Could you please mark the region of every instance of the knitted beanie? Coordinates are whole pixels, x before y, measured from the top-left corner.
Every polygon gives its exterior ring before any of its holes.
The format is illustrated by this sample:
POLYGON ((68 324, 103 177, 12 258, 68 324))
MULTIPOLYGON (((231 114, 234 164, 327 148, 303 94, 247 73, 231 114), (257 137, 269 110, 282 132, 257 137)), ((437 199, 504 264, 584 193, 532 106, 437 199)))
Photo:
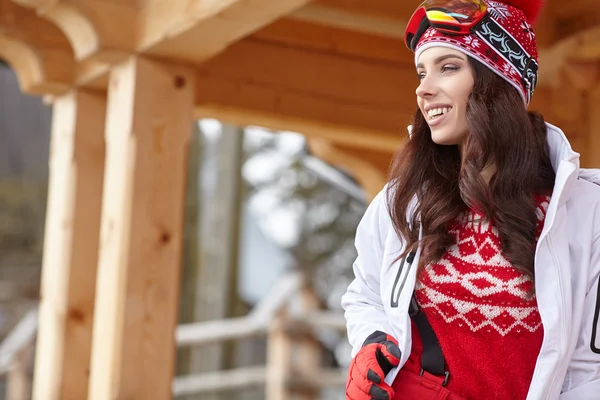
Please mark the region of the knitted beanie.
POLYGON ((488 8, 488 17, 479 24, 467 35, 449 34, 430 27, 423 33, 415 48, 415 65, 422 52, 431 47, 448 47, 462 52, 484 64, 497 74, 506 80, 518 90, 526 106, 530 102, 538 80, 538 53, 535 33, 532 26, 541 10, 542 0, 502 0, 502 2, 491 0, 484 0, 488 8))

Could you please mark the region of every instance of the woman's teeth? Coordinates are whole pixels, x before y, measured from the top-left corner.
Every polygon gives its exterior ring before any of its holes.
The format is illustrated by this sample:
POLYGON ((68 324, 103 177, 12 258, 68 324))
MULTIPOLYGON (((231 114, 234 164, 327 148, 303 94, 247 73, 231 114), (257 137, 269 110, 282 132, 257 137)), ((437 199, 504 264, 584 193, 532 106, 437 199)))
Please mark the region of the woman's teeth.
POLYGON ((442 108, 432 109, 427 112, 429 120, 435 119, 441 115, 448 113, 452 108, 453 107, 446 107, 442 108))

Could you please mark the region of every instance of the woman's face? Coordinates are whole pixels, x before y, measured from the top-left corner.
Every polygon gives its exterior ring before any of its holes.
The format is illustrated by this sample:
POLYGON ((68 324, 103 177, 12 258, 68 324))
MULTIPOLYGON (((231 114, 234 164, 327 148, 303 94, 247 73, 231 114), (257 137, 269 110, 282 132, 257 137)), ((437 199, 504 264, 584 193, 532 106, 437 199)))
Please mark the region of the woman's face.
POLYGON ((430 128, 433 142, 442 145, 462 145, 468 133, 468 129, 466 117, 467 102, 474 85, 474 75, 466 55, 459 51, 443 47, 432 47, 422 52, 418 59, 417 72, 420 79, 420 84, 416 91, 418 105, 430 128))

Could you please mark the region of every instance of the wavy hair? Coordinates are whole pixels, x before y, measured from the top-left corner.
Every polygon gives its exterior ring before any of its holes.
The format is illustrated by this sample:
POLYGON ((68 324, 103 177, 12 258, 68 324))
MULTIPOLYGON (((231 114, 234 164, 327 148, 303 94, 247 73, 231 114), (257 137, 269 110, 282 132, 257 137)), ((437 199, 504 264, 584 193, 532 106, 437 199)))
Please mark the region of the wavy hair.
POLYGON ((411 137, 393 158, 390 170, 390 182, 386 193, 389 211, 396 233, 406 244, 404 256, 422 246, 419 269, 440 260, 444 253, 455 241, 448 231, 450 223, 470 208, 475 207, 485 215, 486 220, 493 222, 499 233, 502 252, 515 268, 533 279, 537 221, 535 195, 551 193, 556 177, 550 161, 545 121, 541 115, 527 111, 517 90, 502 78, 476 60, 469 58, 475 82, 467 104, 466 118, 469 132, 461 153, 457 145, 438 145, 432 141, 430 128, 420 110, 415 112, 411 137), (494 173, 487 183, 481 173, 487 166, 493 166, 494 173), (418 229, 410 229, 420 223, 422 227, 422 238, 419 243, 418 229))

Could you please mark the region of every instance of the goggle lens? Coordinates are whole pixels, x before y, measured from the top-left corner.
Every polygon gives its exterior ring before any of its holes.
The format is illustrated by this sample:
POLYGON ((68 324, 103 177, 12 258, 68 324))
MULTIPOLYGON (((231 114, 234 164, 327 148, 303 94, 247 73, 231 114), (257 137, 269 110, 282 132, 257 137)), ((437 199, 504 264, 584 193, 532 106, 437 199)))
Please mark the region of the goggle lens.
POLYGON ((405 33, 405 44, 414 51, 415 37, 424 34, 423 23, 423 19, 427 19, 429 25, 445 33, 460 34, 469 34, 472 28, 483 19, 487 12, 487 6, 484 0, 426 0, 415 12, 410 20, 405 33))

